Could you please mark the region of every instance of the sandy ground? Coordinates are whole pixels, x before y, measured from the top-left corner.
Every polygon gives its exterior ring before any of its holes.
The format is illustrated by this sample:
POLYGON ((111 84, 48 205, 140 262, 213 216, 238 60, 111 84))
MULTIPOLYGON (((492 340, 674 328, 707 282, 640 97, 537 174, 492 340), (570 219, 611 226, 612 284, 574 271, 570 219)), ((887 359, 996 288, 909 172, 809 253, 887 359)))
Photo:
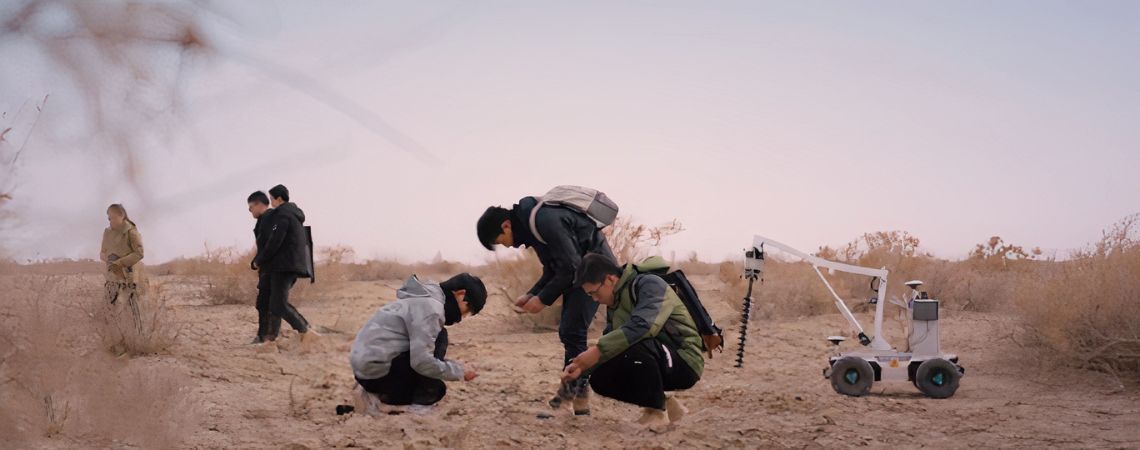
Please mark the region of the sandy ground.
MULTIPOLYGON (((172 279, 163 280, 175 293, 175 312, 184 324, 182 337, 168 355, 137 358, 131 364, 173 364, 190 374, 195 383, 193 395, 202 405, 203 421, 186 445, 201 448, 328 448, 332 447, 405 448, 567 447, 574 448, 723 448, 915 447, 1140 448, 1140 394, 1122 389, 1103 376, 1045 365, 1016 355, 1025 353, 1008 336, 1012 318, 943 311, 943 348, 958 353, 967 372, 955 397, 943 401, 924 398, 909 384, 877 384, 868 398, 847 398, 834 393, 821 373, 831 346, 823 337, 844 332, 844 323, 838 314, 786 321, 754 321, 744 369, 733 368, 739 318, 721 298, 729 296, 710 289, 703 291, 715 317, 729 329, 729 350, 710 361, 699 385, 680 395, 692 414, 666 430, 651 431, 632 424, 637 408, 594 396, 592 416, 575 418, 566 408, 541 419, 539 413, 552 412, 545 402, 555 390, 561 350, 555 331, 539 331, 512 311, 502 297, 491 297, 485 312, 451 328, 449 356, 474 363, 481 373, 475 381, 450 383, 448 397, 428 411, 378 417, 334 414, 336 404, 349 404, 354 383, 346 356, 356 331, 376 308, 392 300, 400 280, 346 283, 297 300, 296 307, 326 335, 316 350, 304 351, 292 331, 286 334, 277 353, 260 353, 248 344, 257 327, 253 306, 205 306, 193 292, 197 287, 172 279)), ((698 278, 697 286, 713 284, 698 278)))

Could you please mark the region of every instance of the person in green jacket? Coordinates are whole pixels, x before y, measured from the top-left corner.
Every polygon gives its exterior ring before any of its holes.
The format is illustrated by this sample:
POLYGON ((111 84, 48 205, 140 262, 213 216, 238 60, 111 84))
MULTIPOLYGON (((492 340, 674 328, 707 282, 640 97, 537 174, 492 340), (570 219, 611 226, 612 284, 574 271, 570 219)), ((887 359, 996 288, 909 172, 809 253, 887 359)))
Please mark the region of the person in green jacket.
POLYGON ((681 300, 661 277, 647 272, 668 266, 661 257, 650 258, 638 265, 628 264, 622 267, 606 255, 589 254, 584 257, 577 278, 583 289, 596 302, 607 307, 607 325, 605 333, 595 345, 572 360, 563 371, 563 381, 569 381, 591 372, 590 385, 597 394, 643 407, 643 416, 637 421, 650 427, 678 421, 687 410, 675 396, 667 396, 665 392, 689 389, 700 379, 704 366, 701 337, 693 320, 681 300))

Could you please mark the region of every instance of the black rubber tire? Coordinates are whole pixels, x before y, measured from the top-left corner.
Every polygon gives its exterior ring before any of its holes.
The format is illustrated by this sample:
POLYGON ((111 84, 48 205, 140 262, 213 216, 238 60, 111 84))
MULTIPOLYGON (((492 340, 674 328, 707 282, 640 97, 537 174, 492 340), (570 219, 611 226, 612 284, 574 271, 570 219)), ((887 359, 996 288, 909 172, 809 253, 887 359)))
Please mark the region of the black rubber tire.
POLYGON ((847 356, 839 359, 833 364, 830 378, 832 386, 837 393, 849 396, 862 396, 869 393, 874 381, 874 371, 870 363, 863 359, 858 357, 847 356))
POLYGON ((925 361, 918 367, 915 377, 915 384, 922 393, 932 398, 947 398, 953 396, 958 388, 961 375, 956 364, 944 359, 936 358, 925 361))

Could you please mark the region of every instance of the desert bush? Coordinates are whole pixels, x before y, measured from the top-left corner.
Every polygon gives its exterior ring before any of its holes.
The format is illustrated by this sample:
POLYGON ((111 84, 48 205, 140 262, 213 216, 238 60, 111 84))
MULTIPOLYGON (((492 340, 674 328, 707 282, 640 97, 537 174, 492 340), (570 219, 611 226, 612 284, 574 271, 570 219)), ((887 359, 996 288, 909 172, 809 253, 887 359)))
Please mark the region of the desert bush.
POLYGON ((87 312, 85 306, 103 301, 91 295, 100 291, 87 280, 77 277, 42 277, 21 276, 0 278, 0 297, 6 309, 0 319, 0 410, 0 435, 4 436, 4 445, 19 448, 53 446, 78 448, 122 446, 175 448, 197 428, 200 412, 190 396, 191 383, 187 375, 152 361, 115 358, 103 350, 96 329, 99 325, 87 312))
POLYGON ((509 250, 496 253, 495 258, 477 272, 484 277, 489 289, 489 295, 499 297, 513 310, 521 314, 520 318, 535 328, 544 330, 557 329, 561 313, 562 306, 560 302, 546 308, 539 314, 524 314, 513 305, 516 298, 526 293, 542 275, 542 266, 534 251, 509 250))
MULTIPOLYGON (((390 280, 401 280, 406 278, 415 272, 415 269, 408 265, 394 260, 369 260, 362 263, 349 265, 345 267, 347 281, 367 281, 390 280)), ((319 273, 318 274, 319 279, 324 279, 324 275, 319 273)))
POLYGON ((658 247, 666 237, 685 231, 682 224, 676 220, 657 226, 649 226, 637 223, 628 216, 620 216, 609 226, 603 229, 603 233, 619 263, 625 263, 636 262, 648 256, 650 250, 658 247))
POLYGON ((1140 244, 1138 240, 1140 215, 1133 215, 1120 221, 1104 233, 1103 238, 1091 248, 1074 254, 1071 260, 1050 264, 1033 283, 1025 283, 1017 301, 1031 335, 1046 349, 1046 353, 1059 361, 1111 374, 1134 386, 1140 385, 1140 276, 1140 244))
POLYGON ((168 305, 168 296, 161 284, 145 282, 140 284, 136 311, 126 304, 127 300, 122 298, 114 305, 99 301, 89 314, 96 322, 95 330, 106 348, 114 355, 143 355, 161 353, 174 345, 182 327, 173 316, 173 311, 168 305))
POLYGON ((688 276, 704 276, 719 275, 721 271, 721 263, 703 261, 699 259, 697 253, 692 252, 685 260, 672 261, 672 269, 684 271, 688 276))
MULTIPOLYGON (((827 313, 835 311, 831 297, 808 263, 788 262, 769 257, 765 263, 764 277, 753 285, 753 317, 765 319, 802 317, 827 313)), ((723 298, 737 313, 743 311, 743 298, 747 291, 747 280, 742 277, 743 264, 738 262, 725 262, 720 265, 718 278, 726 287, 723 298)))
POLYGON ((156 275, 176 275, 199 280, 203 287, 200 294, 211 305, 235 304, 254 304, 256 300, 258 276, 248 265, 257 253, 252 248, 243 252, 233 247, 212 248, 207 244, 202 255, 190 258, 181 258, 150 268, 149 273, 156 275))

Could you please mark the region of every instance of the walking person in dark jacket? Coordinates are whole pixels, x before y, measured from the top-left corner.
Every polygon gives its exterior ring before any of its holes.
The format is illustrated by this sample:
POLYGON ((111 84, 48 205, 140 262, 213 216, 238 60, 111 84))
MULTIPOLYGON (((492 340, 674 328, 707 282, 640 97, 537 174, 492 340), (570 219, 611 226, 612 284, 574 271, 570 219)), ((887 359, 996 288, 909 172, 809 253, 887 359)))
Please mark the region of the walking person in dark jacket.
MULTIPOLYGON (((271 292, 268 271, 258 270, 258 278, 256 308, 258 312, 258 332, 252 343, 257 344, 274 341, 278 336, 282 318, 270 312, 270 296, 271 292)), ((248 210, 256 221, 254 232, 257 252, 261 252, 270 236, 271 220, 274 210, 270 206, 269 197, 262 191, 257 191, 247 197, 248 210)), ((251 269, 257 270, 256 266, 251 262, 251 269)))
MULTIPOLYGON (((543 205, 534 217, 534 225, 545 244, 536 237, 530 228, 532 210, 539 204, 535 197, 525 197, 510 209, 493 206, 487 209, 477 222, 477 232, 482 246, 492 251, 495 244, 511 247, 527 246, 534 249, 543 267, 542 275, 530 290, 516 299, 516 305, 529 313, 538 313, 562 296, 563 302, 559 326, 559 336, 564 348, 563 367, 587 348, 587 332, 599 306, 573 281, 583 256, 589 253, 600 253, 613 258, 613 253, 596 222, 581 212, 557 205, 543 205)), ((550 406, 558 408, 565 400, 573 400, 573 408, 576 415, 589 414, 589 389, 587 376, 568 383, 562 383, 557 395, 550 401, 550 406)))
POLYGON ((289 202, 289 191, 284 185, 277 185, 268 191, 274 211, 270 217, 268 235, 264 244, 259 250, 252 264, 253 268, 267 273, 270 291, 269 302, 270 312, 286 321, 292 327, 301 334, 301 343, 308 343, 320 336, 316 331, 311 329, 307 321, 288 301, 289 292, 298 278, 308 278, 312 276, 311 271, 307 236, 304 227, 305 215, 295 203, 289 202))

